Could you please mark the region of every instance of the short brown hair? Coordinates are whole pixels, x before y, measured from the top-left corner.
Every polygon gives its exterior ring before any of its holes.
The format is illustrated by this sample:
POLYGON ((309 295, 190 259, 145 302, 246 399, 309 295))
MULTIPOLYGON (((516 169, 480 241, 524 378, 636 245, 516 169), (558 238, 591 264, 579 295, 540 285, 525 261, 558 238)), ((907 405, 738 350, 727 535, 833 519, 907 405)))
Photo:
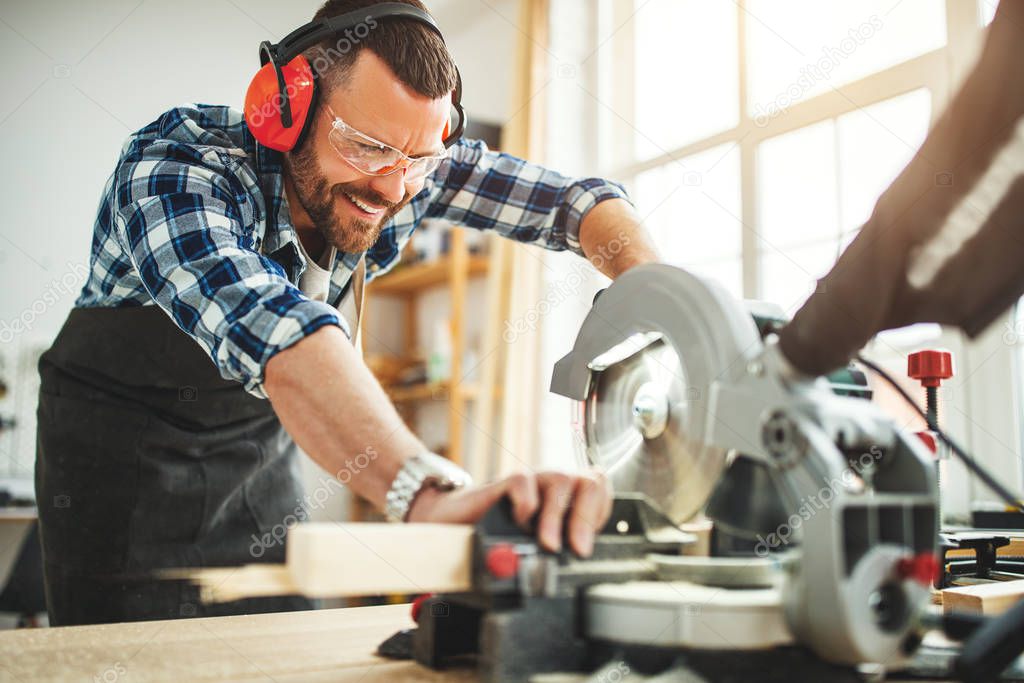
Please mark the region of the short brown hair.
MULTIPOLYGON (((328 91, 346 83, 351 68, 362 49, 369 49, 385 62, 401 82, 423 96, 435 99, 447 96, 456 87, 456 67, 442 39, 435 31, 415 20, 389 18, 381 21, 371 17, 362 31, 354 30, 351 35, 338 36, 306 51, 306 57, 317 72, 321 87, 328 91)), ((314 20, 324 19, 371 7, 381 0, 327 0, 314 16, 314 20)), ((425 11, 425 6, 418 0, 396 0, 425 11)))

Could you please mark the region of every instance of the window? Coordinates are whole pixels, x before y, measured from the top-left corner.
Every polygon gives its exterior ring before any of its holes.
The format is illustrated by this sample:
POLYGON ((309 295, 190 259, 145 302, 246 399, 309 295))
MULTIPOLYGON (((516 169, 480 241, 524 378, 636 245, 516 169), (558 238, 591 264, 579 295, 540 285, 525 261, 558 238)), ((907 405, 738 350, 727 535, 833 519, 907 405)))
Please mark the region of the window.
POLYGON ((677 162, 660 165, 638 175, 635 182, 636 201, 645 213, 644 220, 654 238, 671 262, 718 281, 735 296, 742 296, 741 241, 740 156, 735 146, 720 146, 684 158, 677 162))
POLYGON ((602 0, 596 13, 605 73, 596 97, 603 138, 601 155, 607 174, 626 183, 666 259, 714 279, 739 296, 771 300, 792 313, 803 302, 868 217, 878 196, 906 164, 925 137, 932 115, 941 109, 949 88, 948 38, 954 30, 976 34, 986 19, 992 0, 978 0, 977 13, 964 27, 962 11, 950 27, 945 4, 928 0, 869 0, 841 5, 808 1, 747 0, 736 3, 703 3, 696 0, 602 0))
POLYGON ((749 77, 748 105, 751 112, 775 112, 792 104, 829 91, 942 47, 946 43, 945 6, 933 0, 863 0, 845 3, 827 3, 804 0, 781 2, 777 0, 747 0, 744 13, 747 36, 747 65, 749 77))
POLYGON ((650 158, 693 141, 735 126, 740 118, 736 93, 738 85, 737 24, 735 20, 735 6, 730 3, 709 3, 698 0, 637 0, 636 31, 643 39, 635 42, 636 125, 634 131, 635 156, 640 159, 650 158), (699 106, 695 106, 695 94, 699 94, 699 106), (701 65, 715 65, 706 69, 701 65))
POLYGON ((925 138, 931 105, 928 89, 921 89, 762 141, 757 148, 758 236, 761 280, 758 296, 778 303, 792 314, 812 291, 818 278, 825 275, 841 251, 869 217, 878 196, 899 173, 925 138))

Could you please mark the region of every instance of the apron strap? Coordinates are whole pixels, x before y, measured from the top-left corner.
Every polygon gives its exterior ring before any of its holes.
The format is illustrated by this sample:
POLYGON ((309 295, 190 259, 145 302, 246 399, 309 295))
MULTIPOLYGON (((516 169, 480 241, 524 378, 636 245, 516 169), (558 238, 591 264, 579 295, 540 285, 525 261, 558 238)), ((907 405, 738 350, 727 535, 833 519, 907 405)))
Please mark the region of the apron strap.
POLYGON ((352 342, 358 352, 362 356, 362 337, 361 333, 364 298, 365 273, 366 268, 364 253, 352 273, 349 290, 338 307, 340 311, 350 323, 352 331, 352 342))

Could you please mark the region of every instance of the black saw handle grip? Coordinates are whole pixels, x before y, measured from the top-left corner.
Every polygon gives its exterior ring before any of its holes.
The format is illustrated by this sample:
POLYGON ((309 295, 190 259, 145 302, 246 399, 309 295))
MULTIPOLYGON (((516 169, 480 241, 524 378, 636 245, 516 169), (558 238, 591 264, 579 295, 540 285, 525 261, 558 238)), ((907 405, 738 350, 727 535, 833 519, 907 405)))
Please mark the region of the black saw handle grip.
POLYGON ((955 679, 967 683, 982 683, 997 680, 1000 674, 1024 651, 1024 601, 1020 601, 1008 611, 999 617, 990 619, 980 626, 964 644, 961 653, 953 663, 953 672, 955 679))

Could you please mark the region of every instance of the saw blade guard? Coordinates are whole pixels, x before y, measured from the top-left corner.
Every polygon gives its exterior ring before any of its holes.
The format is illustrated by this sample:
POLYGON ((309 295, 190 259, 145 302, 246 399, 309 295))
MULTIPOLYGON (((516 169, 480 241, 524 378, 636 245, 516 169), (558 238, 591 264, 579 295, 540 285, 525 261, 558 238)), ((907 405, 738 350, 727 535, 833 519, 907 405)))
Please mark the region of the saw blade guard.
POLYGON ((759 333, 748 311, 721 287, 681 269, 665 264, 647 264, 627 271, 599 296, 582 326, 571 352, 555 364, 550 390, 578 401, 576 429, 587 461, 605 469, 615 490, 647 494, 676 524, 688 520, 702 508, 726 466, 727 450, 709 443, 708 422, 714 418, 708 407, 713 383, 738 379, 763 348, 759 333))

